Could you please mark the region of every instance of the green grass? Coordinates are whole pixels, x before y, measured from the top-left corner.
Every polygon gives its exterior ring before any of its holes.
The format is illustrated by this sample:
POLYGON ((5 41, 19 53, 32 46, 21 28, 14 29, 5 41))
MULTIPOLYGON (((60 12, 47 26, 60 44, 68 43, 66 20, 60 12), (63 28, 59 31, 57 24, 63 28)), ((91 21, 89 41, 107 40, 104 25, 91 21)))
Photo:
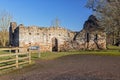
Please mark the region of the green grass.
MULTIPOLYGON (((86 50, 77 51, 63 52, 47 52, 41 53, 40 58, 40 59, 47 60, 54 59, 64 56, 77 54, 84 55, 82 54, 87 55, 95 55, 108 56, 120 56, 120 47, 114 46, 108 46, 108 49, 106 50, 96 50, 92 51, 94 50, 91 50, 87 51, 89 50, 85 51, 86 50)), ((39 59, 38 57, 38 53, 32 53, 32 60, 39 59)), ((9 51, 0 51, 0 54, 5 54, 9 53, 9 51)), ((4 59, 5 58, 0 58, 0 60, 4 59)), ((7 57, 8 59, 12 57, 7 57)))
MULTIPOLYGON (((107 50, 85 50, 87 51, 84 50, 78 51, 64 52, 47 52, 41 53, 40 59, 46 60, 56 59, 57 58, 69 55, 73 55, 77 54, 82 55, 93 55, 106 56, 120 56, 120 47, 114 46, 109 46, 107 50)), ((32 53, 32 59, 34 60, 35 59, 39 59, 38 57, 38 53, 32 53)))
MULTIPOLYGON (((95 55, 108 56, 120 56, 120 47, 114 46, 109 46, 107 50, 96 50, 92 51, 94 50, 91 50, 87 51, 89 50, 85 51, 86 50, 77 51, 63 52, 48 52, 40 53, 41 55, 40 54, 40 59, 47 60, 54 59, 64 56, 77 54, 84 55, 82 54, 87 55, 95 55)), ((32 53, 32 60, 39 59, 38 57, 38 53, 32 53)), ((0 54, 5 54, 9 53, 9 51, 0 51, 0 54)), ((7 58, 8 59, 12 57, 7 57, 1 58, 0 56, 0 60, 6 59, 7 58)))
POLYGON ((108 49, 111 50, 120 50, 120 47, 116 46, 108 46, 108 49))
POLYGON ((6 51, 0 51, 0 55, 3 54, 8 54, 10 52, 6 51))
MULTIPOLYGON (((107 50, 103 50, 89 51, 82 51, 84 50, 78 51, 64 52, 47 52, 41 53, 40 59, 46 60, 49 60, 58 58, 63 56, 72 55, 78 54, 81 55, 93 55, 106 56, 120 56, 120 50, 118 49, 111 49, 107 50)), ((32 53, 32 59, 34 60, 35 59, 39 59, 38 57, 38 53, 32 53)))

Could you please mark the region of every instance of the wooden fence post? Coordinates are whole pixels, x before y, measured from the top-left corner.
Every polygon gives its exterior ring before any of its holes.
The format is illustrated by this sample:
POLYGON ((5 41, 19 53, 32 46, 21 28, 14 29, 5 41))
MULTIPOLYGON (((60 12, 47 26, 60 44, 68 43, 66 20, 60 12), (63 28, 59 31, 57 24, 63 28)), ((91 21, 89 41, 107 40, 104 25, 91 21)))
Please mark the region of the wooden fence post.
POLYGON ((40 46, 38 49, 38 57, 39 59, 41 55, 40 52, 40 46))
POLYGON ((16 68, 18 68, 18 49, 15 50, 16 58, 16 68))
POLYGON ((28 48, 28 52, 29 64, 31 64, 31 52, 28 48))
POLYGON ((9 50, 10 54, 11 52, 12 49, 11 48, 13 47, 9 46, 10 49, 9 50))

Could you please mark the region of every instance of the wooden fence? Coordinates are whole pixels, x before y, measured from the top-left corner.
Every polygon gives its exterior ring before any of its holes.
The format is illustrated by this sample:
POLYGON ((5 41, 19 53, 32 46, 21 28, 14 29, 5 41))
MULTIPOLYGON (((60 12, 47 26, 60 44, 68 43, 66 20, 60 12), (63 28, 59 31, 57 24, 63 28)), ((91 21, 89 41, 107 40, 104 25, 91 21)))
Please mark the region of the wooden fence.
POLYGON ((26 64, 26 63, 29 64, 31 63, 31 53, 28 51, 24 53, 19 53, 19 49, 21 48, 1 48, 0 51, 4 51, 2 50, 7 51, 8 51, 8 52, 4 54, 0 54, 0 70, 13 67, 19 68, 20 66, 26 64), (16 51, 14 53, 10 51, 12 50, 16 51))

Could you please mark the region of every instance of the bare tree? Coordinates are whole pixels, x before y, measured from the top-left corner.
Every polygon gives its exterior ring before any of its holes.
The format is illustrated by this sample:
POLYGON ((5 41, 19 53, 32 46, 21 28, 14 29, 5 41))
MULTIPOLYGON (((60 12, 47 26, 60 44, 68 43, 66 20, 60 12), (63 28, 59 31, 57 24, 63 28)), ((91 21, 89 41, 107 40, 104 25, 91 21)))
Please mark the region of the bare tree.
POLYGON ((103 27, 104 27, 108 37, 110 37, 111 40, 112 38, 112 44, 116 44, 116 42, 120 40, 120 0, 88 0, 86 7, 92 9, 99 20, 99 24, 103 27))
POLYGON ((52 26, 55 27, 60 27, 60 20, 57 18, 56 17, 54 21, 53 19, 52 26))
POLYGON ((7 12, 5 11, 4 11, 0 13, 0 40, 1 46, 5 47, 7 45, 9 38, 8 29, 10 22, 12 19, 11 15, 7 12))

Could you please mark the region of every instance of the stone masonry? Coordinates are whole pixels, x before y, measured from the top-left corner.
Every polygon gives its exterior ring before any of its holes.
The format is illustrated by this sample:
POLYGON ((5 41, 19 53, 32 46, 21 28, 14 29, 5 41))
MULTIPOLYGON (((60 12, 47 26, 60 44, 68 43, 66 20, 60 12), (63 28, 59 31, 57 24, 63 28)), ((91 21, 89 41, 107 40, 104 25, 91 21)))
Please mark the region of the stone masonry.
POLYGON ((64 28, 58 27, 51 27, 47 28, 43 27, 30 26, 26 27, 22 24, 21 23, 18 27, 17 24, 15 22, 11 22, 10 25, 10 31, 9 29, 10 35, 10 44, 11 46, 20 47, 38 46, 40 46, 40 50, 43 51, 61 51, 60 48, 60 46, 64 44, 64 42, 69 40, 73 40, 74 36, 75 36, 75 32, 73 32, 64 28))
POLYGON ((78 47, 81 49, 95 50, 102 49, 106 49, 106 33, 105 33, 103 28, 98 25, 98 21, 95 16, 91 15, 85 23, 83 29, 84 30, 82 30, 78 33, 76 37, 76 41, 78 42, 80 46, 78 47))
POLYGON ((103 29, 101 29, 97 23, 97 18, 96 20, 95 16, 91 15, 85 23, 83 29, 79 32, 74 32, 64 28, 60 27, 43 27, 31 26, 27 26, 27 27, 22 24, 21 24, 17 26, 16 22, 12 22, 10 23, 9 34, 10 35, 9 38, 10 45, 14 47, 25 47, 27 48, 31 46, 39 46, 41 52, 48 51, 64 51, 77 50, 81 50, 85 49, 90 50, 102 49, 106 49, 106 35, 103 29))

